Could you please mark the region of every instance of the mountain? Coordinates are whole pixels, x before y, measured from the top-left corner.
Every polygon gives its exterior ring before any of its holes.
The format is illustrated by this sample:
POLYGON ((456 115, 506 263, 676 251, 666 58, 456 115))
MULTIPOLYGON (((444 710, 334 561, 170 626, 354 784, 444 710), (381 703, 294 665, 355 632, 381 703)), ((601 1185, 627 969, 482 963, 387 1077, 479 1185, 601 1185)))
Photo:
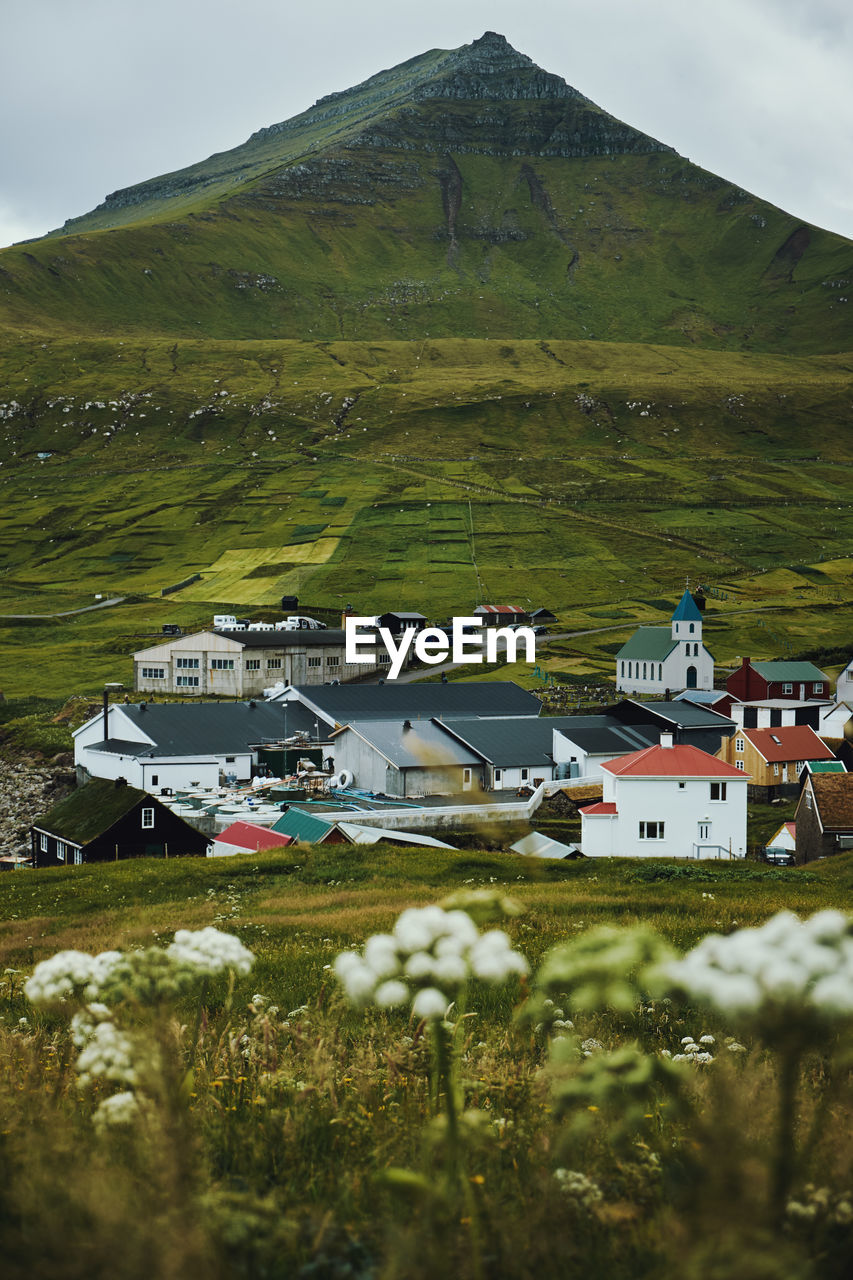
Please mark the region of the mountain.
MULTIPOLYGON (((485 602, 543 603, 591 634, 600 671, 622 639, 602 629, 667 619, 688 575, 718 589, 715 657, 837 642, 850 607, 853 512, 848 422, 853 398, 852 243, 789 216, 616 119, 489 33, 456 51, 431 50, 195 166, 127 188, 47 237, 0 252, 0 604, 6 694, 31 690, 34 678, 56 692, 131 676, 127 656, 166 621, 200 627, 216 611, 274 610, 283 593, 321 609, 352 601, 363 614, 408 607, 439 617, 485 602), (97 595, 126 601, 99 613, 64 616, 97 595), (757 630, 756 609, 784 610, 779 631, 757 630)), ((577 671, 577 648, 553 659, 554 669, 577 671)))
POLYGON ((853 247, 842 238, 803 223, 678 156, 672 149, 619 121, 491 32, 459 50, 434 50, 326 99, 296 118, 260 130, 241 146, 183 170, 115 192, 91 213, 69 221, 58 233, 0 255, 0 322, 92 333, 115 331, 231 339, 301 338, 336 339, 445 337, 597 339, 703 345, 723 349, 828 352, 850 347, 850 325, 832 284, 853 272, 853 247))

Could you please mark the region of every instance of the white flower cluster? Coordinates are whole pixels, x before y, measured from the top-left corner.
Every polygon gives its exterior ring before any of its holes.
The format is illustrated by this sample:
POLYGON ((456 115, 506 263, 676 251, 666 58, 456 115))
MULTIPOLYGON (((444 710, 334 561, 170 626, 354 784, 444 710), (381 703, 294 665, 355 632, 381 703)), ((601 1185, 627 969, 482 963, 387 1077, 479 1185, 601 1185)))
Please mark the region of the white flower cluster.
POLYGON ((771 1010, 813 1013, 830 1020, 853 1015, 853 921, 839 911, 825 910, 804 921, 788 911, 780 912, 760 927, 741 929, 727 936, 709 935, 682 959, 666 965, 665 974, 694 998, 726 1014, 744 1015, 771 1010))
POLYGON ((97 1079, 132 1086, 137 1083, 137 1071, 134 1065, 134 1045, 129 1036, 119 1030, 111 1021, 101 1021, 94 1026, 86 1044, 79 1054, 76 1065, 80 1078, 80 1086, 84 1087, 97 1079))
POLYGON ((695 1042, 692 1036, 686 1036, 681 1039, 682 1051, 671 1056, 673 1062, 687 1062, 695 1066, 706 1065, 714 1061, 714 1056, 711 1052, 711 1047, 715 1045, 715 1037, 709 1034, 705 1034, 699 1038, 699 1043, 695 1042))
POLYGON ((826 1187, 818 1187, 813 1184, 806 1184, 798 1199, 791 1199, 786 1206, 786 1215, 790 1223, 807 1225, 819 1221, 836 1226, 849 1226, 853 1221, 853 1204, 849 1195, 844 1192, 834 1191, 826 1187))
POLYGON ((513 974, 522 975, 529 971, 524 957, 513 949, 509 938, 502 930, 492 929, 481 935, 468 914, 461 910, 446 911, 437 906, 408 909, 401 914, 392 933, 375 935, 367 940, 362 954, 352 951, 340 953, 333 968, 351 1002, 360 1006, 372 1001, 381 1009, 404 1005, 411 999, 413 1015, 421 1018, 442 1018, 459 991, 470 978, 480 979, 495 985, 506 982, 513 974))
POLYGON ((590 1211, 603 1198, 601 1190, 597 1183, 581 1172, 558 1167, 554 1172, 554 1177, 564 1194, 575 1201, 578 1206, 590 1211))
POLYGON ((100 984, 121 956, 119 952, 104 952, 94 956, 77 950, 67 950, 39 963, 23 989, 32 1005, 49 1005, 66 1000, 70 997, 96 999, 99 993, 100 984))
POLYGON ((93 1122, 96 1128, 100 1132, 111 1129, 128 1127, 136 1121, 141 1110, 139 1101, 136 1095, 130 1091, 124 1091, 115 1094, 104 1100, 98 1107, 93 1116, 93 1122))
POLYGON ((244 975, 249 973, 254 963, 255 957, 240 941, 237 937, 210 926, 197 931, 177 930, 174 940, 166 950, 166 954, 178 962, 189 966, 204 976, 214 976, 228 970, 244 975))

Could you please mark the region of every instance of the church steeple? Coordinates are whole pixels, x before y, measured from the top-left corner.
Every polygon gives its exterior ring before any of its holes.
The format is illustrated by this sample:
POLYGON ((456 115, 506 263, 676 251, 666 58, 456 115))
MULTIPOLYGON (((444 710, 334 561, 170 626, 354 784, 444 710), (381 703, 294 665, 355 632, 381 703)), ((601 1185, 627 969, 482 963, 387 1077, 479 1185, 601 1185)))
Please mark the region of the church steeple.
POLYGON ((686 588, 671 618, 672 634, 672 639, 678 641, 702 642, 702 615, 689 591, 686 588))

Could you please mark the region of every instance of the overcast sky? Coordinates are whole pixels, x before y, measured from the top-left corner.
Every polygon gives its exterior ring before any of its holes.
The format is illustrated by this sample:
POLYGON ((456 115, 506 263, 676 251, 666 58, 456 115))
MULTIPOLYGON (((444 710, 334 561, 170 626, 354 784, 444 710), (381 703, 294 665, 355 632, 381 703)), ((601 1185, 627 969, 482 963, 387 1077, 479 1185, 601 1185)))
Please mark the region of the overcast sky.
POLYGON ((324 95, 432 48, 454 48, 494 29, 547 70, 558 74, 612 114, 667 143, 692 160, 804 219, 853 238, 853 0, 452 0, 301 0, 0 0, 0 45, 4 52, 0 94, 0 245, 44 233, 100 203, 113 190, 189 164, 243 142, 255 129, 296 115, 324 95))

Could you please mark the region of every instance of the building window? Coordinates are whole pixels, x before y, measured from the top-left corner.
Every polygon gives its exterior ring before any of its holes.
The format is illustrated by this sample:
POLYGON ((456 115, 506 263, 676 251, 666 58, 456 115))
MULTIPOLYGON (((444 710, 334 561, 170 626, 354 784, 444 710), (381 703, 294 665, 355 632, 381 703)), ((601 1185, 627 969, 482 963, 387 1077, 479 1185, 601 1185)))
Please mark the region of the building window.
POLYGON ((663 840, 665 823, 661 821, 641 821, 639 824, 639 838, 642 840, 663 840))
POLYGON ((778 763, 774 763, 773 768, 773 770, 774 776, 778 776, 779 772, 779 767, 778 763))
POLYGON ((522 768, 520 772, 521 781, 524 782, 528 781, 529 777, 529 768, 522 768))
POLYGON ((320 667, 322 663, 322 658, 318 656, 316 657, 309 657, 307 661, 307 667, 312 668, 320 667))
POLYGON ((159 784, 159 775, 151 775, 151 785, 155 786, 159 784))
POLYGON ((745 771, 745 766, 743 761, 739 760, 736 763, 736 768, 740 771, 745 771))
POLYGON ((683 790, 687 787, 685 781, 679 781, 678 784, 678 788, 679 790, 683 790))
POLYGON ((141 811, 141 823, 142 829, 153 829, 155 824, 154 812, 154 808, 143 808, 141 811))
POLYGON ((793 693, 793 683, 787 682, 782 684, 782 691, 784 695, 789 695, 793 693))
POLYGON ((391 658, 389 654, 385 652, 378 654, 378 665, 390 665, 391 662, 391 658))
POLYGON ((662 664, 658 664, 658 682, 662 681, 662 664))
POLYGON ((74 865, 82 865, 83 859, 82 852, 82 848, 74 848, 74 854, 73 859, 74 865))
POLYGON ((722 802, 726 800, 726 794, 727 784, 724 782, 710 782, 710 800, 715 801, 722 802))
POLYGON ((233 756, 230 757, 228 756, 225 757, 225 762, 227 763, 231 763, 231 764, 235 763, 235 757, 233 756))
POLYGON ((66 859, 66 855, 67 847, 64 841, 58 839, 57 843, 57 847, 56 851, 58 860, 64 862, 66 859))
POLYGON ((796 761, 796 770, 798 776, 803 769, 804 765, 804 761, 796 761))
POLYGON ((625 663, 623 659, 620 664, 620 673, 621 677, 624 677, 626 673, 625 668, 625 663))
POLYGON ((466 785, 470 784, 471 780, 471 768, 467 767, 463 769, 463 784, 466 785))
POLYGON ((234 670, 234 659, 211 659, 211 670, 230 671, 234 670))
POLYGON ((176 667, 179 669, 184 669, 197 670, 199 667, 199 658, 178 657, 176 660, 176 667))
POLYGON ((694 623, 690 623, 689 626, 689 633, 693 635, 695 628, 694 623))
POLYGON ((281 658, 275 658, 273 659, 267 659, 267 669, 271 670, 274 669, 281 669, 281 658))
POLYGON ((143 667, 141 670, 141 675, 143 679, 165 679, 165 669, 161 667, 143 667))
POLYGON ((175 680, 176 687, 199 687, 199 676, 177 676, 175 680))
POLYGON ((260 669, 261 663, 260 659, 248 659, 245 663, 245 671, 257 671, 260 669))
POLYGON ((824 689, 823 682, 814 682, 813 687, 814 694, 823 693, 824 689))
POLYGON ((643 662, 643 679, 645 680, 647 677, 647 663, 643 662))
POLYGON ((339 657, 327 657, 326 662, 327 666, 332 667, 337 667, 339 664, 339 657))
POLYGON ((48 848, 48 836, 44 833, 40 833, 39 840, 39 847, 41 852, 47 852, 48 848))
POLYGON ((744 738, 737 737, 735 744, 735 750, 739 753, 743 753, 744 749, 744 738))

